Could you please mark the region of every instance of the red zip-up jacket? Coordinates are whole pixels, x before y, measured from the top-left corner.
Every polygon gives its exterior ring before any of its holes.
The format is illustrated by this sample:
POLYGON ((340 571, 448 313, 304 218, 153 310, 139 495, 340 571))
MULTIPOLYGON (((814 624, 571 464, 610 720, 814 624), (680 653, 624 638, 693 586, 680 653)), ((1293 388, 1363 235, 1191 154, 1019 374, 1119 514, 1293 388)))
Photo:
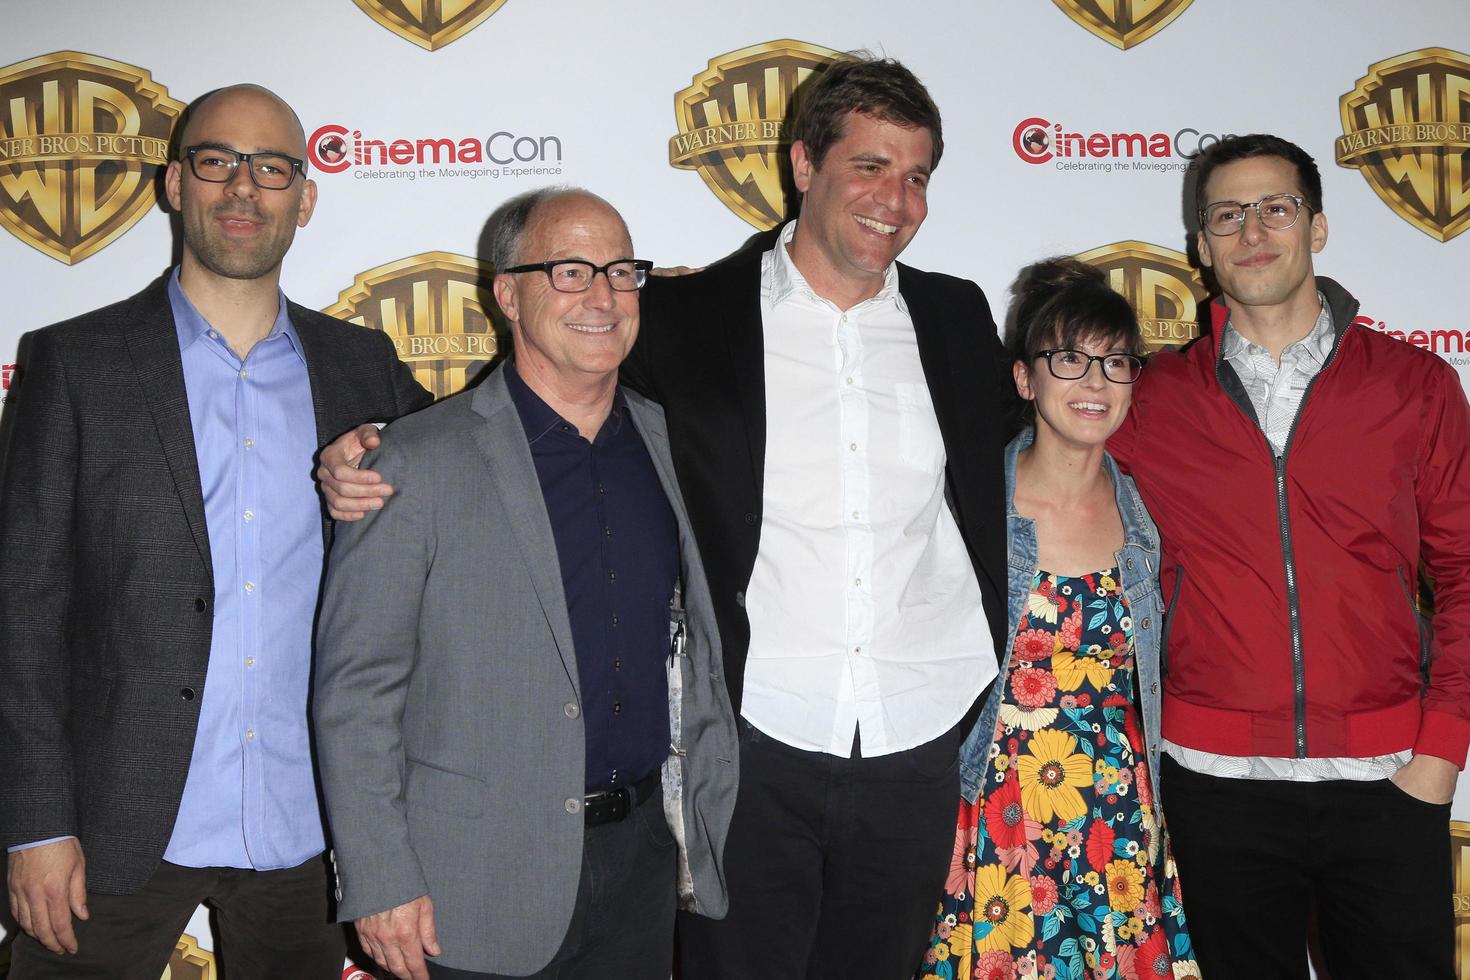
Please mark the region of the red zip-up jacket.
POLYGON ((1334 281, 1318 278, 1337 332, 1332 353, 1310 387, 1279 459, 1257 423, 1248 395, 1218 348, 1228 312, 1218 301, 1211 308, 1213 331, 1183 350, 1154 355, 1136 387, 1131 413, 1108 447, 1137 484, 1162 536, 1162 586, 1167 600, 1162 735, 1177 744, 1221 755, 1278 757, 1367 757, 1412 749, 1464 766, 1470 730, 1470 411, 1457 372, 1435 355, 1353 323, 1359 304, 1334 281), (1436 585, 1433 628, 1421 620, 1415 602, 1421 560, 1436 585))

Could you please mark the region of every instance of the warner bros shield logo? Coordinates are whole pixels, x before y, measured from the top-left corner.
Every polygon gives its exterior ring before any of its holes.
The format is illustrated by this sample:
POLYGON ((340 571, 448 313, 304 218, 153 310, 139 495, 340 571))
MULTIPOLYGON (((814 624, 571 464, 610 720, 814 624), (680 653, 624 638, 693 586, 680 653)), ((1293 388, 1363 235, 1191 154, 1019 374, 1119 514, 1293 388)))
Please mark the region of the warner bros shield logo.
POLYGON ((159 171, 168 163, 169 138, 185 104, 170 97, 164 87, 155 83, 147 70, 103 57, 72 51, 62 51, 37 57, 0 69, 0 224, 21 240, 64 264, 76 264, 122 236, 157 204, 159 171))
POLYGON ((1199 306, 1207 300, 1208 294, 1197 270, 1192 267, 1185 253, 1140 241, 1130 240, 1106 245, 1078 254, 1076 258, 1104 271, 1110 286, 1128 300, 1138 315, 1148 352, 1184 346, 1199 336, 1199 306))
POLYGON ((429 51, 435 51, 462 37, 477 27, 500 9, 507 0, 353 0, 356 5, 375 21, 401 37, 429 51))
POLYGON ((1443 243, 1470 227, 1470 55, 1443 48, 1427 48, 1377 62, 1339 101, 1343 133, 1336 141, 1335 156, 1339 166, 1359 169, 1373 191, 1399 216, 1443 243))
POLYGON ((340 293, 338 302, 322 312, 360 325, 384 331, 392 338, 400 358, 409 365, 416 379, 437 398, 458 392, 495 358, 499 350, 498 338, 490 312, 494 307, 489 291, 494 272, 489 264, 466 256, 437 251, 411 256, 370 269, 356 276, 352 285, 340 293))
POLYGON ((1054 0, 1057 6, 1074 21, 1096 36, 1121 49, 1128 49, 1154 36, 1168 26, 1187 9, 1194 0, 1054 0))
POLYGON ((790 39, 763 43, 715 57, 674 100, 679 133, 669 140, 669 162, 674 168, 695 170, 707 185, 730 210, 757 229, 770 229, 786 218, 787 191, 791 188, 787 119, 795 110, 793 101, 802 82, 845 55, 830 49, 790 39))

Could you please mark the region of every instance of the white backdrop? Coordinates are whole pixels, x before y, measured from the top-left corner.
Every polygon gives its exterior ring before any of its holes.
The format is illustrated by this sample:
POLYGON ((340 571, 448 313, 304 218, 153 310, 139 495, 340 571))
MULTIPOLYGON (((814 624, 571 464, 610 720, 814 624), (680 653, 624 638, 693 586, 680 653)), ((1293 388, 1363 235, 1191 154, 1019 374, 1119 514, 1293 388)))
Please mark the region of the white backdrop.
MULTIPOLYGON (((1018 267, 1046 254, 1092 253, 1165 335, 1189 319, 1182 167, 1199 144, 1223 133, 1276 132, 1308 148, 1321 166, 1331 237, 1316 266, 1358 295, 1371 324, 1435 348, 1470 382, 1469 317, 1455 293, 1470 260, 1470 196, 1470 13, 1464 0, 1292 2, 1272 0, 932 0, 928 3, 654 0, 257 0, 253 3, 50 1, 0 7, 0 69, 0 354, 6 386, 21 334, 134 293, 171 263, 170 218, 154 206, 107 244, 64 262, 32 242, 64 239, 89 205, 118 209, 127 187, 120 166, 138 171, 143 205, 153 168, 146 162, 104 162, 147 147, 40 141, 41 135, 146 132, 150 112, 136 79, 145 74, 179 104, 232 81, 262 82, 293 104, 318 147, 334 125, 344 129, 349 154, 340 173, 313 172, 321 190, 319 208, 288 257, 282 286, 294 300, 324 310, 340 303, 375 326, 398 317, 400 350, 445 391, 457 386, 484 346, 471 285, 482 222, 505 197, 550 182, 585 184, 626 214, 640 255, 662 264, 704 264, 727 253, 754 230, 693 170, 670 165, 670 139, 682 131, 675 99, 714 63, 727 69, 710 96, 727 111, 742 97, 752 129, 722 138, 760 137, 781 112, 759 83, 793 79, 815 49, 869 49, 903 59, 929 86, 945 117, 946 153, 930 190, 930 217, 904 258, 910 263, 978 280, 999 310, 1018 267), (354 134, 416 152, 416 140, 477 140, 506 164, 354 163, 354 134), (1407 128, 1377 134, 1393 143, 1366 162, 1410 201, 1385 201, 1359 169, 1337 165, 1337 140, 1349 131, 1397 122, 1407 128), (84 119, 65 107, 106 66, 116 105, 141 105, 139 126, 121 108, 84 119), (460 19, 469 29, 431 50, 384 25, 460 19), (1048 154, 1068 143, 1073 155, 1028 161, 1021 134, 1036 127, 1048 135, 1048 154), (1101 23, 1162 23, 1150 37, 1111 44, 1101 23), (1361 82, 1375 105, 1345 120, 1340 101, 1361 82), (1113 134, 1135 134, 1158 155, 1114 151, 1113 134), (122 179, 115 199, 96 188, 122 179), (47 118, 47 91, 63 110, 47 118), (83 179, 102 160, 95 188, 83 179)), ((775 156, 726 154, 723 173, 761 173, 775 156)), ((207 954, 176 960, 176 975, 212 976, 207 954)), ((1470 784, 1457 799, 1456 816, 1470 820, 1470 784)), ((207 949, 210 937, 198 921, 189 930, 207 949)), ((723 164, 706 160, 713 181, 723 164)))

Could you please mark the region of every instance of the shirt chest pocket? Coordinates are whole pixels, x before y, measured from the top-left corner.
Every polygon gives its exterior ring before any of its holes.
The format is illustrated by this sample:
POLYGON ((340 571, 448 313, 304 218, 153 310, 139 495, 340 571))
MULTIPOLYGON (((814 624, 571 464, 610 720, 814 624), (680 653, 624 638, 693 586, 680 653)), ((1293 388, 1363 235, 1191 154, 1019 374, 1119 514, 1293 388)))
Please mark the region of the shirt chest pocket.
POLYGON ((930 473, 936 473, 943 467, 945 459, 943 444, 930 394, 926 384, 899 383, 895 387, 899 427, 899 456, 903 465, 930 473))

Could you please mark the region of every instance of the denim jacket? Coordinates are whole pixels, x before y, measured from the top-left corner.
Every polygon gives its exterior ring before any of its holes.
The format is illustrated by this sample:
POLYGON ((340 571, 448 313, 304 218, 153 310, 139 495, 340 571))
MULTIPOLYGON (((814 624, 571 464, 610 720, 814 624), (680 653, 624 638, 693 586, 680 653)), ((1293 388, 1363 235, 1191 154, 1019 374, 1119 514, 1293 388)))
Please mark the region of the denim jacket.
MULTIPOLYGON (((1113 482, 1118 509, 1124 528, 1124 544, 1114 557, 1133 621, 1134 651, 1141 703, 1136 706, 1141 713, 1156 815, 1159 811, 1160 705, 1160 640, 1164 607, 1158 583, 1160 562, 1158 533, 1141 500, 1132 479, 1121 473, 1111 456, 1104 455, 1104 464, 1113 482)), ((960 751, 962 794, 968 802, 976 802, 988 769, 989 753, 1014 647, 1013 642, 1038 566, 1038 548, 1034 521, 1017 514, 1014 504, 1016 463, 1019 453, 1033 442, 1034 432, 1028 427, 1008 445, 1006 452, 1008 559, 1007 646, 1001 659, 999 674, 977 722, 960 751)))

